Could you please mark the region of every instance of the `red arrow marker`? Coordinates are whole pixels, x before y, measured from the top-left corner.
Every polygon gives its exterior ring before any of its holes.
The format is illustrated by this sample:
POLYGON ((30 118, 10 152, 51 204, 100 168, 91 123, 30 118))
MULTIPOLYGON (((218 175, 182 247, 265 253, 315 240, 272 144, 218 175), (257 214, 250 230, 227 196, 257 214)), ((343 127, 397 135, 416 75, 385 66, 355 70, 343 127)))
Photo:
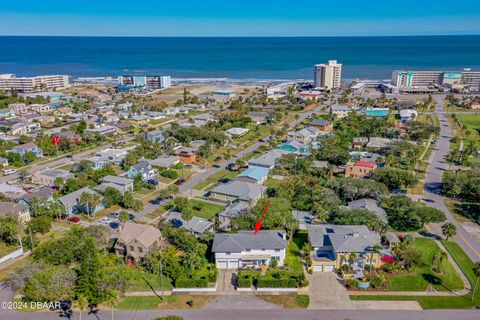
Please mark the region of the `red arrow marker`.
POLYGON ((262 227, 262 222, 267 211, 270 201, 268 198, 267 201, 262 213, 262 214, 259 221, 257 223, 256 221, 255 227, 254 234, 255 236, 262 227))

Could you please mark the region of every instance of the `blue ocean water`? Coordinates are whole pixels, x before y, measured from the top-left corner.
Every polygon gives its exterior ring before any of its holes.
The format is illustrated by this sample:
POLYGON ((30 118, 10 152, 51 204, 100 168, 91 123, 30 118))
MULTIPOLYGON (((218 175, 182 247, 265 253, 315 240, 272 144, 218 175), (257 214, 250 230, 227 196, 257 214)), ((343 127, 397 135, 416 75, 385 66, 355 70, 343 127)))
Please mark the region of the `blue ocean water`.
POLYGON ((348 79, 389 79, 394 69, 436 69, 459 70, 465 68, 480 71, 480 36, 406 36, 402 37, 203 37, 190 38, 186 37, 0 37, 0 73, 15 73, 20 76, 43 74, 68 74, 74 76, 99 76, 116 75, 127 72, 136 73, 155 73, 168 74, 178 78, 282 79, 312 79, 312 65, 334 59, 343 64, 343 78, 348 79))

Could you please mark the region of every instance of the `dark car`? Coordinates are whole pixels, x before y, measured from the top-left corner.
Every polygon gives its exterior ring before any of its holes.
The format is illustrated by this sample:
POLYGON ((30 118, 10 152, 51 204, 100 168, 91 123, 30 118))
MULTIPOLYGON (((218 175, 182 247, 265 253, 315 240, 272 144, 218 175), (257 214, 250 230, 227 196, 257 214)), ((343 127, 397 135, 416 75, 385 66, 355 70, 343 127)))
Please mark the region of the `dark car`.
POLYGON ((214 164, 213 167, 216 168, 220 168, 221 166, 217 164, 214 164))
POLYGON ((176 185, 180 185, 184 183, 186 180, 183 178, 178 179, 175 183, 176 185))
POLYGON ((163 197, 157 197, 151 200, 150 201, 151 204, 157 205, 161 203, 164 199, 163 197))
POLYGON ((227 178, 224 178, 217 180, 222 183, 227 183, 231 181, 231 179, 227 178))
POLYGON ((214 160, 214 162, 217 162, 223 159, 222 158, 221 156, 217 156, 214 160))
POLYGON ((130 213, 128 215, 130 220, 134 220, 136 217, 134 214, 130 213))
POLYGON ((184 167, 184 168, 189 169, 193 168, 193 165, 189 164, 185 164, 184 167))
POLYGON ((158 181, 157 181, 154 179, 151 179, 147 180, 148 183, 155 186, 158 185, 158 181))
POLYGON ((116 222, 111 222, 110 224, 109 222, 109 227, 114 230, 118 229, 120 225, 120 223, 116 222))
POLYGON ((112 212, 108 214, 108 217, 118 219, 120 215, 120 213, 118 212, 112 212))

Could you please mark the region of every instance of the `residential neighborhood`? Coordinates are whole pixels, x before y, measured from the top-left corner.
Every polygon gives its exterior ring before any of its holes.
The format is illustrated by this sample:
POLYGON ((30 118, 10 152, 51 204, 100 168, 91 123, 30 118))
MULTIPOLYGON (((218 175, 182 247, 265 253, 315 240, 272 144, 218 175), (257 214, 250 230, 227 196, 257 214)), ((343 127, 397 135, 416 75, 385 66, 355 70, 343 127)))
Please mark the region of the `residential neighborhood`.
POLYGON ((12 292, 22 301, 72 300, 75 309, 81 298, 100 310, 130 310, 134 302, 151 308, 192 309, 218 305, 217 299, 246 299, 277 308, 381 310, 417 310, 447 307, 472 308, 480 304, 472 269, 480 258, 478 126, 467 119, 480 116, 468 107, 471 101, 460 95, 398 95, 375 91, 352 93, 352 84, 313 95, 302 94, 302 84, 295 84, 286 95, 277 89, 270 99, 264 88, 236 86, 201 90, 190 86, 168 88, 168 93, 144 95, 126 87, 81 85, 63 90, 60 98, 0 95, 3 133, 0 137, 0 157, 3 173, 0 179, 0 279, 7 279, 12 292), (34 128, 23 120, 47 117, 34 128), (62 286, 46 279, 53 274, 62 286), (34 286, 39 280, 48 293, 34 286))

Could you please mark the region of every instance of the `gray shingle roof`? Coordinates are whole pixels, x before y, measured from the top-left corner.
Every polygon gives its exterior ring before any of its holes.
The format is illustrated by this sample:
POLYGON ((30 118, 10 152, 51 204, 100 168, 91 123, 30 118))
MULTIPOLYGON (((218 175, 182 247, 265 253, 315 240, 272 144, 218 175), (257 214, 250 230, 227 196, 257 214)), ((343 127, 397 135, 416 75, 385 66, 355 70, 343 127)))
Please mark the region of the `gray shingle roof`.
POLYGON ((83 192, 88 192, 86 193, 101 195, 99 194, 88 187, 85 187, 78 190, 68 194, 58 199, 59 202, 66 208, 70 208, 75 206, 78 202, 83 192))
POLYGON ((182 227, 189 231, 200 234, 202 234, 213 226, 213 222, 199 217, 193 216, 191 220, 187 222, 182 217, 181 213, 177 212, 171 212, 165 220, 166 224, 167 223, 173 224, 176 228, 182 227))
POLYGON ((372 248, 376 245, 380 243, 380 237, 377 233, 370 231, 365 225, 309 225, 307 228, 309 241, 313 247, 319 247, 332 246, 335 252, 363 252, 372 248))
POLYGON ((115 176, 109 175, 102 178, 102 182, 105 183, 112 183, 125 186, 126 185, 133 183, 134 180, 129 178, 115 176))
POLYGON ((268 250, 283 249, 287 248, 287 242, 284 238, 285 232, 277 230, 260 230, 255 236, 253 231, 241 231, 235 234, 215 234, 212 248, 212 252, 240 252, 249 249, 255 250, 268 249, 268 250))
POLYGON ((34 198, 42 199, 43 198, 48 198, 52 196, 53 194, 52 189, 48 188, 40 188, 40 189, 28 194, 25 195, 21 198, 27 201, 34 198))
POLYGON ((256 199, 266 190, 266 187, 255 184, 239 181, 232 181, 218 186, 217 186, 211 190, 211 192, 236 197, 242 200, 246 200, 248 201, 256 199))

